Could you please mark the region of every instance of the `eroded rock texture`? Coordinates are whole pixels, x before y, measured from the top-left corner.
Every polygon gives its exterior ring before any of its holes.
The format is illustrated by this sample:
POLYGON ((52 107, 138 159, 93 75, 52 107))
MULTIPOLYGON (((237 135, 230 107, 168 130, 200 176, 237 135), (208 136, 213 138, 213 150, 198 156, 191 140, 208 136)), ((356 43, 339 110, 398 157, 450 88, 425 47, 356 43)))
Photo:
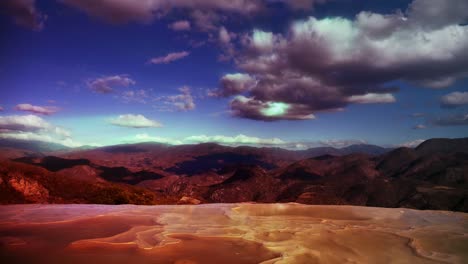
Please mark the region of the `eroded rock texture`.
POLYGON ((317 206, 293 204, 211 204, 207 205, 150 206, 56 205, 22 205, 2 206, 0 212, 0 263, 202 263, 402 263, 468 263, 468 254, 466 247, 468 240, 468 214, 440 211, 422 211, 407 209, 391 209, 349 206, 317 206))

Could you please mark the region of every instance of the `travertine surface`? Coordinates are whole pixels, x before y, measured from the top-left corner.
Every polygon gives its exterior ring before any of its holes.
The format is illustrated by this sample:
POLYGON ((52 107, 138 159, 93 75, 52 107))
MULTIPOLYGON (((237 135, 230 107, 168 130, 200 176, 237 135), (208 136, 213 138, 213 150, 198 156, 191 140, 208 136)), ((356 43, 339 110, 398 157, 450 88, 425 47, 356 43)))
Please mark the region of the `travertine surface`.
POLYGON ((0 207, 0 263, 227 263, 434 263, 468 263, 468 214, 439 211, 425 211, 345 206, 317 206, 294 204, 211 204, 205 205, 150 206, 58 205, 16 205, 0 207))

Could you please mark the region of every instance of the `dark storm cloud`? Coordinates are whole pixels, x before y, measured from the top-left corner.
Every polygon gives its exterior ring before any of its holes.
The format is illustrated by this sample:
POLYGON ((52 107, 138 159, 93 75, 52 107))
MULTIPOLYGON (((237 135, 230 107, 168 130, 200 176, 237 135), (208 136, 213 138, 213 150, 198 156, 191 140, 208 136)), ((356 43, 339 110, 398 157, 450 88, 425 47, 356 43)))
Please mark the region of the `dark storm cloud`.
POLYGON ((277 79, 268 80, 266 79, 260 80, 256 87, 250 93, 254 98, 258 98, 262 101, 267 101, 274 102, 281 98, 280 102, 296 105, 300 105, 307 106, 308 111, 314 111, 327 110, 341 108, 347 105, 346 100, 343 100, 344 97, 341 90, 335 87, 330 87, 322 85, 309 78, 283 78, 276 80, 277 79))
POLYGON ((240 94, 246 91, 250 90, 250 88, 256 85, 256 80, 247 74, 235 73, 237 74, 227 74, 221 78, 220 83, 221 88, 215 91, 211 91, 209 95, 213 96, 224 97, 228 97, 234 95, 240 94))
POLYGON ((234 99, 230 105, 233 115, 258 120, 309 119, 311 115, 320 111, 333 111, 341 109, 350 104, 375 103, 391 103, 397 101, 393 95, 399 88, 386 86, 389 82, 401 80, 429 88, 444 88, 450 86, 458 79, 468 76, 468 26, 461 25, 466 18, 465 13, 456 12, 451 16, 452 4, 461 9, 468 1, 423 1, 415 0, 405 13, 383 14, 368 12, 360 12, 353 20, 337 17, 318 19, 313 17, 293 23, 286 34, 277 34, 256 29, 240 37, 239 46, 234 57, 234 61, 241 72, 255 79, 257 83, 248 89, 232 89, 232 87, 243 87, 234 80, 228 86, 222 82, 218 93, 227 96, 241 94, 243 100, 234 99), (276 103, 285 103, 284 111, 270 111, 270 115, 265 115, 267 106, 276 103), (432 12, 438 22, 429 20, 425 15, 432 12))
POLYGON ((284 104, 274 105, 277 103, 269 103, 254 99, 241 96, 236 96, 230 103, 232 115, 238 117, 264 121, 291 120, 299 120, 314 119, 315 117, 311 112, 307 105, 300 105, 296 104, 291 106, 284 104))
POLYGON ((2 0, 0 3, 0 13, 2 13, 11 16, 14 21, 17 25, 31 29, 37 31, 43 30, 45 19, 46 21, 47 16, 38 11, 35 5, 35 0, 2 0))

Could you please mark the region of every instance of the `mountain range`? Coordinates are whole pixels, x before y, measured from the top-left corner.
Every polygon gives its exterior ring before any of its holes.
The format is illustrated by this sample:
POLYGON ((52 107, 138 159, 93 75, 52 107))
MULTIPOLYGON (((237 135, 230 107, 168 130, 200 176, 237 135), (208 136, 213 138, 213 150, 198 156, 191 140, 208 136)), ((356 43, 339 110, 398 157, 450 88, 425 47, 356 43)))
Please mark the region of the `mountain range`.
POLYGON ((295 151, 278 148, 232 147, 210 143, 174 146, 155 143, 143 143, 84 149, 69 149, 51 145, 38 144, 34 142, 15 144, 4 140, 0 142, 0 203, 53 203, 158 204, 256 202, 260 203, 283 202, 295 202, 309 204, 343 204, 386 207, 400 207, 462 211, 468 212, 468 138, 455 139, 429 139, 415 148, 388 149, 372 145, 354 145, 341 149, 326 147, 295 151))

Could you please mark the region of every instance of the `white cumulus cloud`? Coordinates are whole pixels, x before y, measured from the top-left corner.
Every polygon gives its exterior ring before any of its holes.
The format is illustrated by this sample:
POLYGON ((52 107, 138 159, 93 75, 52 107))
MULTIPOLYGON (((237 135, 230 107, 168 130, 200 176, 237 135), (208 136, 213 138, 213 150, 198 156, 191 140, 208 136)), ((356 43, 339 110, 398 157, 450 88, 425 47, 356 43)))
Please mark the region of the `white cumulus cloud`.
POLYGON ((80 147, 82 144, 74 140, 70 131, 64 128, 54 125, 35 115, 13 115, 9 116, 0 116, 0 138, 7 139, 14 139, 32 141, 30 140, 61 144, 68 147, 80 147))
POLYGON ((123 127, 140 128, 160 127, 163 125, 162 124, 154 120, 149 119, 142 115, 138 114, 137 115, 131 114, 126 114, 124 115, 120 115, 116 118, 110 120, 110 123, 114 125, 123 127))

